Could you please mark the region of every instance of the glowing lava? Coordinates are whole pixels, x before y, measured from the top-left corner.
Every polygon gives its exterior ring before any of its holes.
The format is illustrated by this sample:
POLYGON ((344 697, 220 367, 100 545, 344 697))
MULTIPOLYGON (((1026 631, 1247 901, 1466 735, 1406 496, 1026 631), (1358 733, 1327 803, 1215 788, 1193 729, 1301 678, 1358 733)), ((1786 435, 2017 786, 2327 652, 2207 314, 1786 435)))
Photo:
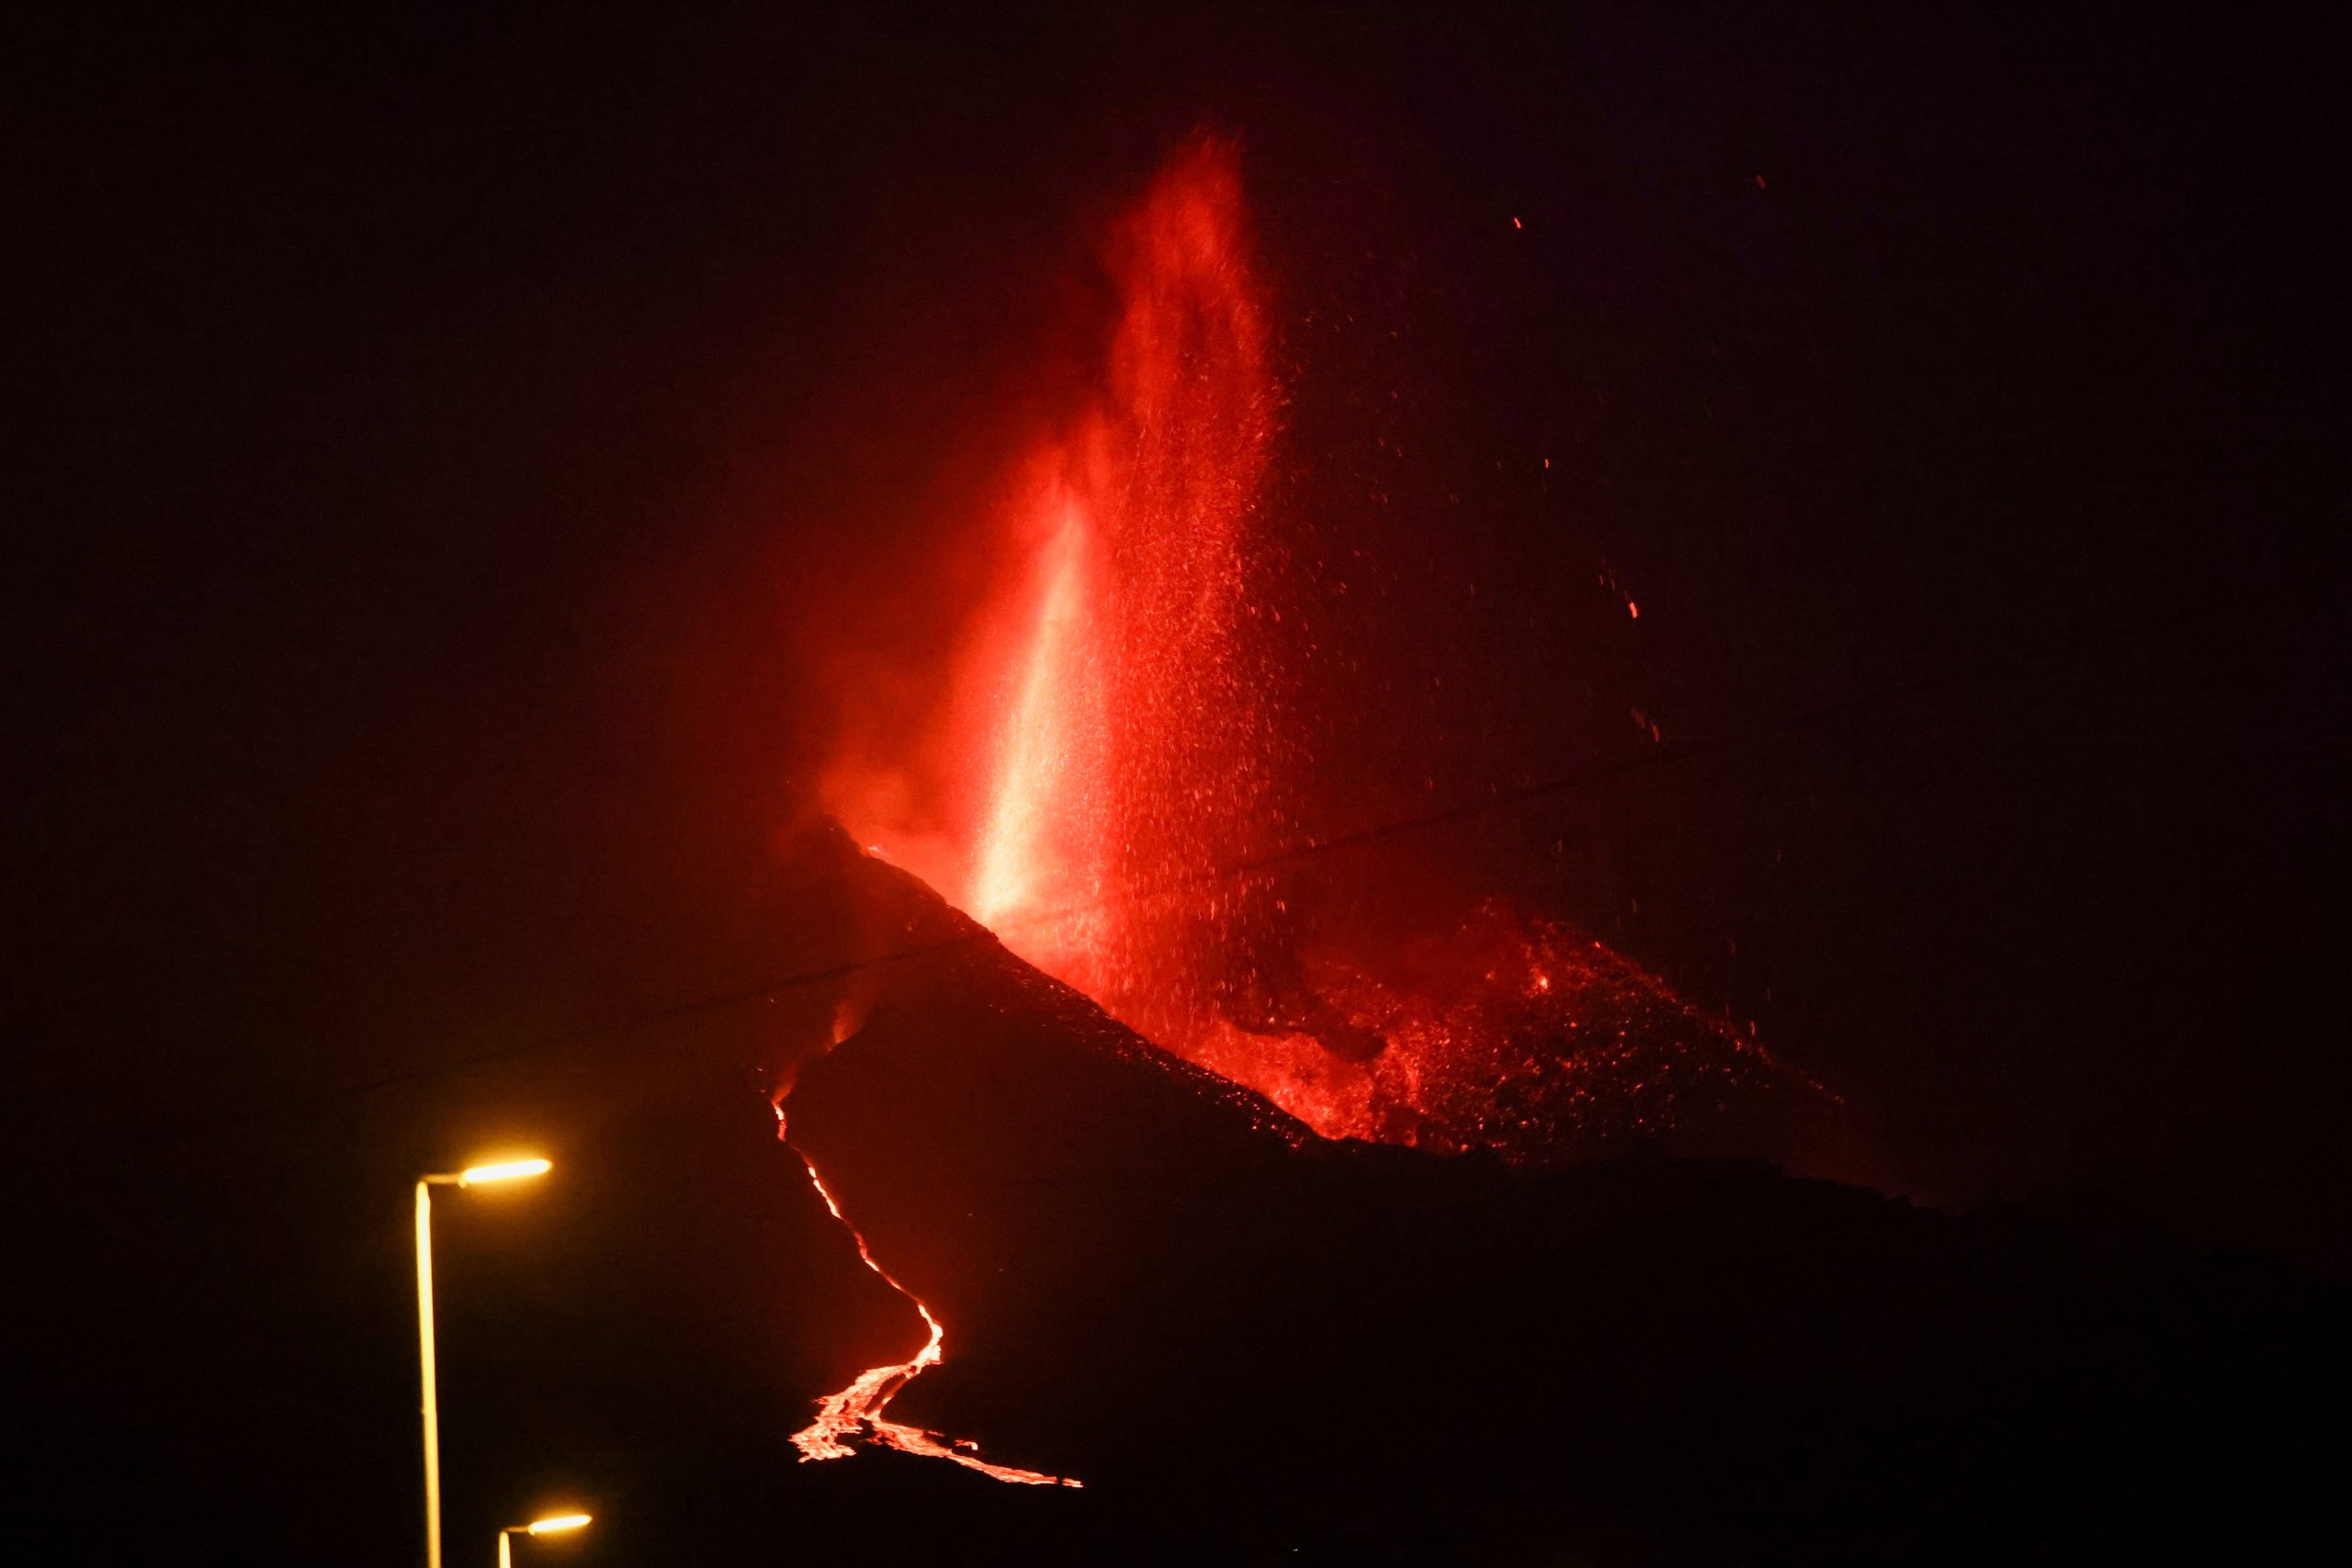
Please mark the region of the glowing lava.
POLYGON ((1813 1086, 1781 1068, 1726 1021, 1690 1009, 1657 978, 1544 913, 1494 898, 1423 899, 1399 876, 1327 897, 1299 875, 1237 873, 1298 838, 1289 807, 1347 762, 1304 756, 1302 716, 1283 707, 1292 677, 1273 637, 1292 581, 1261 513, 1282 394, 1235 149, 1206 136, 1182 148, 1108 237, 1103 260, 1115 299, 1094 392, 1022 457, 994 527, 1011 568, 967 637, 929 777, 910 759, 888 784, 847 771, 831 782, 829 802, 850 829, 983 922, 1023 959, 1084 993, 1136 1032, 1271 1100, 1320 1133, 1545 1161, 1601 1143, 1747 1114, 1736 1101, 1813 1086), (1394 907, 1385 924, 1353 919, 1355 904, 1394 907))
POLYGON ((993 928, 1017 921, 1058 894, 1069 895, 1069 822, 1079 803, 1070 798, 1082 750, 1100 722, 1090 709, 1086 662, 1093 629, 1089 618, 1092 535, 1090 518, 1078 498, 1063 491, 1052 499, 1058 521, 1036 560, 1040 587, 1031 637, 1021 662, 996 763, 992 802, 965 903, 972 916, 993 928))
POLYGON ((982 1461, 970 1442, 949 1443, 928 1430, 886 1418, 888 1404, 914 1378, 944 1359, 944 1329, 927 1306, 874 1259, 862 1235, 850 1224, 812 1163, 802 1157, 817 1190, 831 1213, 849 1232, 865 1266, 916 1308, 929 1334, 926 1342, 911 1359, 865 1370, 849 1385, 820 1401, 816 1419, 791 1438, 805 1462, 842 1459, 854 1454, 849 1439, 863 1436, 909 1454, 948 1461, 1005 1483, 1080 1487, 1080 1481, 982 1461))

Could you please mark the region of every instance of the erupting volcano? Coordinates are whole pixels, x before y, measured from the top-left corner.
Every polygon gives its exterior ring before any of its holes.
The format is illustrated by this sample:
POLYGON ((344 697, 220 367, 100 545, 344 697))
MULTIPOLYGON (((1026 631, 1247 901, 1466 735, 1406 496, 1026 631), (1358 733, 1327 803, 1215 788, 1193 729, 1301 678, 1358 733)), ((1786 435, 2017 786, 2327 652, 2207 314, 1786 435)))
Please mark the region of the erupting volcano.
MULTIPOLYGON (((1205 136, 1182 147, 1109 236, 1102 254, 1114 303, 1094 392, 1014 465, 996 527, 1003 578, 967 631, 926 757, 859 755, 828 780, 829 805, 862 844, 923 879, 1035 967, 1082 993, 1136 1032, 1271 1100, 1319 1134, 1546 1164, 1618 1140, 1735 1123, 1761 1100, 1820 1092, 1773 1063, 1752 1041, 1565 921, 1478 889, 1467 872, 1436 900, 1400 891, 1336 893, 1304 866, 1317 847, 1295 828, 1311 770, 1274 635, 1285 601, 1273 580, 1285 558, 1265 496, 1283 395, 1235 148, 1205 136)), ((830 1399, 797 1440, 807 1459, 838 1458, 853 1432, 1017 1482, 1052 1478, 984 1464, 881 1414, 892 1393, 942 1357, 943 1328, 918 1300, 931 1339, 911 1361, 873 1369, 830 1399)))

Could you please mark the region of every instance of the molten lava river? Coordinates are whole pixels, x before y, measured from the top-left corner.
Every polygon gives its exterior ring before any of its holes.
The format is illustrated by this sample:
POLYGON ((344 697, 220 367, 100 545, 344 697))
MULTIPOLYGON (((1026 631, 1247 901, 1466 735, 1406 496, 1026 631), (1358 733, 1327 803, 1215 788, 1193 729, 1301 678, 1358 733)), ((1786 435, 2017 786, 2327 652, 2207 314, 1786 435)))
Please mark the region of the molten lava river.
MULTIPOLYGON (((1009 502, 986 520, 1012 568, 967 631, 932 755, 956 759, 909 785, 922 762, 849 751, 827 782, 827 805, 861 844, 922 878, 1031 964, 1084 993, 1137 1032, 1280 1105, 1319 1134, 1539 1161, 1609 1138, 1664 1131, 1793 1079, 1748 1038, 1591 938, 1498 897, 1470 900, 1467 918, 1373 948, 1308 929, 1267 855, 1282 840, 1286 732, 1269 693, 1282 688, 1254 626, 1252 586, 1270 557, 1262 510, 1280 391, 1270 359, 1269 296, 1255 265, 1237 155, 1229 143, 1202 137, 1182 149, 1109 234, 1103 254, 1116 298, 1095 393, 1013 467, 1009 502)), ((839 1459, 858 1437, 1020 1483, 1077 1483, 982 1461, 971 1449, 886 1418, 891 1396, 943 1357, 947 1330, 869 1255, 865 1263, 916 1305, 929 1339, 908 1361, 871 1369, 827 1399, 796 1441, 805 1460, 839 1459)))

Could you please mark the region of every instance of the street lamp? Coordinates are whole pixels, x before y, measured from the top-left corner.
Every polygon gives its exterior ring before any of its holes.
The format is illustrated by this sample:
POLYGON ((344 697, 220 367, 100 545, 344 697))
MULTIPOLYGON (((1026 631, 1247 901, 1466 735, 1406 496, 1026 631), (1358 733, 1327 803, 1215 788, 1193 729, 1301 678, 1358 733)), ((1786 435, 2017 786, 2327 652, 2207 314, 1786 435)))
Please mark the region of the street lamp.
POLYGON ((520 1532, 533 1537, 578 1529, 591 1522, 591 1516, 581 1513, 546 1517, 528 1524, 506 1528, 499 1533, 499 1568, 512 1568, 511 1538, 520 1532))
POLYGON ((429 1568, 442 1568, 436 1399, 431 1259, 430 1189, 436 1186, 466 1187, 542 1175, 552 1168, 545 1158, 527 1158, 471 1167, 458 1173, 426 1175, 415 1187, 415 1224, 420 1337, 425 1506, 429 1568))

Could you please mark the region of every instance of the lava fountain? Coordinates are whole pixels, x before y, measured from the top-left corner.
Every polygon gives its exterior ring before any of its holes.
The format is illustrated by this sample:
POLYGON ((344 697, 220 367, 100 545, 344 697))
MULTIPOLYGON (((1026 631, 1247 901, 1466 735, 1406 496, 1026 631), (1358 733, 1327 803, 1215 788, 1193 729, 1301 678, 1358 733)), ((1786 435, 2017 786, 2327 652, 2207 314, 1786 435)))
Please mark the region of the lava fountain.
POLYGON ((1107 239, 1104 265, 1116 301, 1095 394, 1022 462, 999 524, 1015 564, 969 643, 950 707, 943 822, 911 823, 876 806, 920 791, 878 786, 874 772, 844 769, 830 783, 829 804, 860 839, 913 871, 996 932, 1019 955, 1093 998, 1121 1020, 1182 1051, 1238 983, 1233 955, 1249 948, 1244 928, 1271 911, 1261 887, 1233 886, 1229 868, 1278 838, 1282 816, 1270 803, 1283 730, 1273 720, 1270 663, 1250 631, 1260 497, 1280 393, 1271 365, 1265 291, 1254 264, 1237 154, 1230 143, 1204 136, 1181 149, 1107 239))
POLYGON ((1111 239, 1109 264, 1119 303, 1100 394, 1070 427, 1042 443, 1013 531, 1035 542, 1001 643, 985 649, 966 753, 984 759, 967 865, 945 889, 1024 958, 1092 996, 1123 1019, 1170 1034, 1202 1007, 1212 944, 1185 926, 1199 911, 1198 887, 1247 849, 1266 794, 1272 726, 1243 636, 1252 508, 1268 457, 1277 390, 1269 367, 1262 291, 1250 261, 1239 174, 1229 145, 1203 139, 1180 152, 1111 239))
POLYGON ((1392 934, 1340 933, 1300 907, 1315 895, 1249 867, 1295 838, 1289 808, 1307 771, 1268 629, 1283 614, 1273 529, 1261 513, 1281 395, 1236 149, 1207 136, 1182 147, 1107 239, 1105 267, 1116 299, 1095 394, 1027 455, 997 524, 1014 564, 971 639, 948 706, 942 820, 914 824, 879 806, 910 794, 846 768, 831 781, 829 804, 861 840, 925 878, 1032 964, 1087 994, 1136 1031, 1265 1096, 1322 1133, 1534 1158, 1609 1134, 1659 1133, 1782 1075, 1745 1034, 1679 1000, 1655 977, 1558 921, 1475 897, 1398 947, 1392 934))
POLYGON ((1058 898, 1066 901, 1091 886, 1084 840, 1071 828, 1087 815, 1085 760, 1102 722, 1091 672, 1096 549, 1090 514, 1080 498, 1060 490, 1049 507, 1057 522, 1037 559, 1034 628, 1020 656, 1011 705, 998 741, 989 809, 964 903, 975 918, 992 927, 1028 927, 1058 898))

